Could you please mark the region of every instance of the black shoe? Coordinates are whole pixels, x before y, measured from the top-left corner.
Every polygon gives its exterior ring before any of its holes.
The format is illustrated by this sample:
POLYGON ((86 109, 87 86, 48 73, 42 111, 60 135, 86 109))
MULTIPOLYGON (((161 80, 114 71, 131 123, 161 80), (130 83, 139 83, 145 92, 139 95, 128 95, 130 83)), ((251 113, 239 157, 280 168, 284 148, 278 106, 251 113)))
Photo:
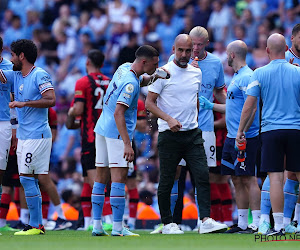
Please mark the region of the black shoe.
POLYGON ((59 230, 63 230, 68 229, 72 227, 72 223, 66 220, 62 219, 58 217, 56 221, 56 225, 54 229, 52 229, 56 231, 59 230))
POLYGON ((17 221, 19 222, 15 225, 11 227, 13 228, 22 230, 27 226, 20 221, 17 221))
POLYGON ((285 231, 283 228, 281 229, 278 231, 277 231, 274 229, 269 229, 266 234, 269 236, 273 236, 271 235, 276 236, 280 236, 285 235, 285 231))
POLYGON ((254 234, 258 232, 258 227, 255 227, 257 226, 250 224, 252 225, 248 225, 248 227, 246 229, 239 232, 237 233, 242 234, 254 234))
POLYGON ((40 224, 39 227, 40 231, 41 229, 41 234, 45 234, 45 227, 44 226, 40 224))
POLYGON ((228 230, 223 233, 230 233, 228 234, 236 233, 240 233, 242 231, 246 231, 242 229, 235 224, 236 225, 234 225, 228 230))

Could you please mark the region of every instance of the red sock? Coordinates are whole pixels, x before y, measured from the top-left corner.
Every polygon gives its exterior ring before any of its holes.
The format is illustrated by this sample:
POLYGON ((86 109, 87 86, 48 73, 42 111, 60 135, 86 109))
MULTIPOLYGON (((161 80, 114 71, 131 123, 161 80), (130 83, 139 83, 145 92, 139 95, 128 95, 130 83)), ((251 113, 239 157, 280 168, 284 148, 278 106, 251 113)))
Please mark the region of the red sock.
POLYGON ((1 198, 0 211, 0 219, 6 219, 7 214, 9 209, 9 207, 11 200, 11 196, 9 194, 5 193, 3 193, 1 198))
POLYGON ((48 213, 50 204, 50 200, 49 196, 47 192, 42 191, 41 193, 42 197, 42 211, 43 219, 47 219, 48 217, 48 213))
POLYGON ((103 209, 102 215, 104 216, 113 214, 112 213, 112 211, 110 201, 110 194, 108 190, 107 189, 106 187, 105 189, 105 199, 103 209))
POLYGON ((226 184, 217 184, 221 197, 221 203, 222 217, 222 221, 232 221, 232 197, 230 187, 228 183, 224 183, 226 184))
POLYGON ((92 206, 91 199, 92 189, 89 183, 83 183, 83 187, 81 195, 81 205, 84 217, 91 217, 91 212, 92 206))
POLYGON ((217 186, 218 185, 214 183, 210 183, 210 187, 211 191, 210 193, 211 205, 211 218, 212 218, 217 221, 221 221, 222 220, 221 211, 221 199, 219 190, 217 186))
POLYGON ((19 217, 20 217, 20 198, 19 191, 19 187, 15 187, 14 192, 14 201, 16 205, 19 217))
POLYGON ((139 200, 139 194, 137 188, 130 190, 128 190, 129 198, 129 217, 132 218, 136 218, 137 212, 137 208, 139 200))

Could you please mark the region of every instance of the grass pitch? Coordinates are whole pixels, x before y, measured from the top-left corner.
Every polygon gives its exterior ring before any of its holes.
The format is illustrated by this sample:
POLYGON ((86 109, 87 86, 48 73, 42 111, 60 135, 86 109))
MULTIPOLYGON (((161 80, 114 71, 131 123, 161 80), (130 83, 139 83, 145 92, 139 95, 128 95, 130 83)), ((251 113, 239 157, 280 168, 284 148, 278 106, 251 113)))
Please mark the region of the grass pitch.
POLYGON ((49 249, 53 250, 68 249, 107 249, 111 250, 116 249, 153 249, 177 249, 186 250, 203 249, 201 250, 214 249, 223 250, 228 249, 232 250, 237 249, 282 249, 287 250, 292 249, 296 249, 300 247, 300 241, 286 242, 255 242, 255 235, 244 235, 206 234, 200 235, 194 232, 187 232, 183 235, 150 235, 148 231, 134 231, 142 235, 139 237, 92 237, 91 232, 75 231, 47 231, 45 235, 29 236, 14 236, 12 232, 2 232, 2 236, 0 236, 0 249, 3 250, 32 250, 36 249, 43 250, 49 249))

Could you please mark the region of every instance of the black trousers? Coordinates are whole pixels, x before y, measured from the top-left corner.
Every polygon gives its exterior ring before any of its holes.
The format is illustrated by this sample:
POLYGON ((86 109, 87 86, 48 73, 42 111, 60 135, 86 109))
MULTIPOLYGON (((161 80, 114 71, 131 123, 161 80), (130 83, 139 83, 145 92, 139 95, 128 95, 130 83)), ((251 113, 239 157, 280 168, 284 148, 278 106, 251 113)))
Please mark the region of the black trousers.
POLYGON ((184 159, 189 167, 194 178, 197 194, 198 203, 199 205, 200 219, 210 216, 210 193, 209 174, 206 157, 203 144, 202 133, 200 129, 197 128, 192 130, 176 132, 174 133, 169 130, 159 133, 158 140, 158 148, 160 163, 160 178, 158 190, 158 201, 162 223, 167 224, 172 223, 173 219, 170 208, 170 198, 171 190, 173 186, 176 173, 177 166, 182 158, 184 159))

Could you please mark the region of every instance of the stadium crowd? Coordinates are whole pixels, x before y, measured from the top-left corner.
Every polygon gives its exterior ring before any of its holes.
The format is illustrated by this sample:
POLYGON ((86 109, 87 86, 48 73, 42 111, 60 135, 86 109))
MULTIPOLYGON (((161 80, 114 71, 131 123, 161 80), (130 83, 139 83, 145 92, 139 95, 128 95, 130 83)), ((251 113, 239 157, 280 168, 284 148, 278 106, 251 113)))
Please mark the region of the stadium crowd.
MULTIPOLYGON (((0 35, 3 39, 3 58, 11 59, 11 43, 18 39, 30 39, 37 45, 38 55, 35 66, 40 67, 50 74, 56 97, 56 104, 53 108, 57 114, 57 132, 52 149, 50 163, 50 175, 63 202, 72 206, 77 210, 65 209, 71 212, 66 218, 72 220, 78 217, 78 211, 84 211, 83 206, 88 205, 82 193, 85 182, 82 177, 82 154, 80 129, 68 129, 66 125, 69 110, 73 103, 76 81, 86 75, 86 63, 89 51, 96 49, 102 51, 105 57, 101 70, 102 74, 111 78, 118 67, 124 63, 134 61, 136 51, 140 45, 152 45, 159 53, 159 66, 165 65, 173 53, 172 48, 176 37, 180 34, 188 34, 196 26, 201 26, 208 30, 209 40, 206 50, 220 59, 224 70, 224 76, 226 87, 230 84, 235 71, 227 62, 226 46, 236 40, 243 40, 247 46, 247 56, 245 61, 252 70, 265 66, 270 62, 266 49, 268 37, 276 32, 283 35, 289 48, 292 46, 291 42, 292 30, 296 24, 300 23, 300 1, 293 0, 126 0, 3 0, 0 4, 0 35)), ((148 214, 151 219, 159 218, 157 195, 159 176, 159 161, 157 145, 158 132, 157 119, 149 112, 145 115, 147 121, 142 129, 136 130, 134 136, 136 147, 137 190, 142 201, 138 208, 138 218, 144 219, 144 205, 152 205, 153 209, 148 214)), ((237 220, 237 211, 234 202, 235 190, 233 184, 229 180, 231 192, 217 196, 212 195, 211 217, 230 226, 237 220)), ((193 185, 190 177, 186 179, 184 207, 188 207, 183 214, 183 219, 197 219, 193 185)), ((221 114, 216 112, 214 125, 217 136, 217 148, 222 148, 226 134, 224 118, 221 114)), ((142 87, 139 97, 140 101, 145 102, 148 91, 148 87, 142 87)), ((51 204, 49 213, 43 217, 55 218, 55 206, 51 204)), ((211 192, 217 192, 224 187, 224 182, 220 182, 211 192)), ((81 224, 86 230, 90 221, 81 224)), ((222 163, 217 155, 218 166, 222 163)))

